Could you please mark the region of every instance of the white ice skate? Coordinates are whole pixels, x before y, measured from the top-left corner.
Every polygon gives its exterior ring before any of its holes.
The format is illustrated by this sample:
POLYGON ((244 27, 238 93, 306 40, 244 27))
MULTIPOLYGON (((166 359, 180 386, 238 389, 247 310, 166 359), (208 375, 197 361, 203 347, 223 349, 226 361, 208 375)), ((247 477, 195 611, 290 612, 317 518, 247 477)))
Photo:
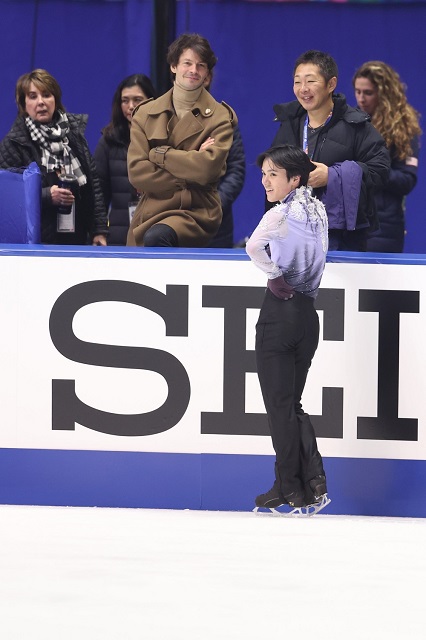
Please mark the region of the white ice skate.
POLYGON ((295 507, 289 511, 279 511, 278 508, 264 507, 255 507, 252 511, 258 515, 270 515, 282 517, 310 517, 322 511, 331 501, 327 494, 323 494, 317 502, 300 507, 295 507))

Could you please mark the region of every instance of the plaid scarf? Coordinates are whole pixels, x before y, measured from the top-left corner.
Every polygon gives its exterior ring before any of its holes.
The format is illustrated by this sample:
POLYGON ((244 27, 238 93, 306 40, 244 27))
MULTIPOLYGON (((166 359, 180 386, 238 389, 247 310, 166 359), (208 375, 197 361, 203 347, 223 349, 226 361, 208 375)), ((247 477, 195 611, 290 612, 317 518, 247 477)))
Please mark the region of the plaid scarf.
POLYGON ((79 161, 70 148, 68 139, 69 127, 68 119, 65 113, 58 111, 58 120, 49 124, 40 124, 27 116, 25 122, 30 134, 32 140, 38 144, 41 148, 42 155, 41 162, 48 172, 56 171, 58 168, 63 169, 66 174, 74 175, 77 179, 80 186, 86 184, 87 180, 86 176, 83 172, 79 161))

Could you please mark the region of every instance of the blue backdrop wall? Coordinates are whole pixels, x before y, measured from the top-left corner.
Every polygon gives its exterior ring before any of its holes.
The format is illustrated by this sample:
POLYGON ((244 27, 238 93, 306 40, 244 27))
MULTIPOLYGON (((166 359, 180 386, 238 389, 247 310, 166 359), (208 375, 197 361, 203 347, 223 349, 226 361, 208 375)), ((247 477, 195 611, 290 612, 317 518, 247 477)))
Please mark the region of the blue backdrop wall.
MULTIPOLYGON (((356 68, 366 60, 381 59, 395 67, 408 87, 408 99, 422 113, 426 93, 421 65, 426 58, 426 39, 424 35, 426 8, 424 3, 362 3, 206 1, 182 0, 177 3, 177 33, 196 30, 208 38, 219 58, 212 91, 216 98, 227 101, 238 113, 247 156, 247 178, 243 191, 235 205, 235 241, 249 234, 256 224, 263 210, 263 193, 254 158, 270 144, 277 126, 273 121, 272 104, 292 99, 292 69, 295 58, 307 48, 325 49, 336 58, 339 66, 338 90, 346 95, 350 103, 354 103, 351 79, 356 68)), ((2 63, 0 70, 1 101, 0 106, 0 138, 6 134, 15 117, 14 90, 17 77, 35 67, 47 68, 62 85, 64 102, 69 111, 89 113, 87 135, 93 151, 102 129, 109 119, 111 99, 116 86, 124 76, 139 71, 149 74, 152 26, 152 0, 0 0, 0 48, 2 63)), ((425 232, 426 168, 421 155, 418 185, 407 201, 407 252, 425 253, 425 232)))

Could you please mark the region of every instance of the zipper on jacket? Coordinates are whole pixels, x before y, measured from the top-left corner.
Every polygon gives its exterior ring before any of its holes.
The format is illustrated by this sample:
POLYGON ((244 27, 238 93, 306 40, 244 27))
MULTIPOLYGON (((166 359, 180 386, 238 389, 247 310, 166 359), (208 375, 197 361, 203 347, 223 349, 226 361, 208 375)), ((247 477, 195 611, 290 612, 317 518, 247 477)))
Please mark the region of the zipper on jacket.
POLYGON ((318 151, 318 155, 320 155, 324 144, 326 140, 326 136, 324 136, 322 140, 318 151))

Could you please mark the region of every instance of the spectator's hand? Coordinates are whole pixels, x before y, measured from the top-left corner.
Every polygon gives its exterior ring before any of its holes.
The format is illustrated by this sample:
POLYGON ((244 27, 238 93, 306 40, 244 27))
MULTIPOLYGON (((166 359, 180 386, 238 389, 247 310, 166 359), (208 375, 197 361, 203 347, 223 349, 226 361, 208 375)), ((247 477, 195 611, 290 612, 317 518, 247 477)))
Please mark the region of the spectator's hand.
POLYGON ((107 243, 106 236, 100 234, 93 237, 92 244, 94 246, 107 246, 107 243))
POLYGON ((322 163, 314 162, 312 163, 316 165, 316 169, 309 174, 308 185, 313 188, 317 188, 326 186, 328 182, 328 166, 322 163))
POLYGON ((288 300, 292 298, 294 294, 294 289, 285 280, 283 275, 273 279, 268 279, 267 285, 270 290, 274 296, 280 299, 284 300, 288 300))
POLYGON ((206 141, 204 141, 200 147, 199 151, 203 151, 204 150, 209 146, 213 144, 214 144, 215 141, 214 138, 209 137, 206 141))
POLYGON ((50 190, 51 197, 53 205, 57 206, 62 205, 68 206, 72 205, 75 199, 74 196, 70 190, 58 187, 57 185, 53 185, 50 190))

